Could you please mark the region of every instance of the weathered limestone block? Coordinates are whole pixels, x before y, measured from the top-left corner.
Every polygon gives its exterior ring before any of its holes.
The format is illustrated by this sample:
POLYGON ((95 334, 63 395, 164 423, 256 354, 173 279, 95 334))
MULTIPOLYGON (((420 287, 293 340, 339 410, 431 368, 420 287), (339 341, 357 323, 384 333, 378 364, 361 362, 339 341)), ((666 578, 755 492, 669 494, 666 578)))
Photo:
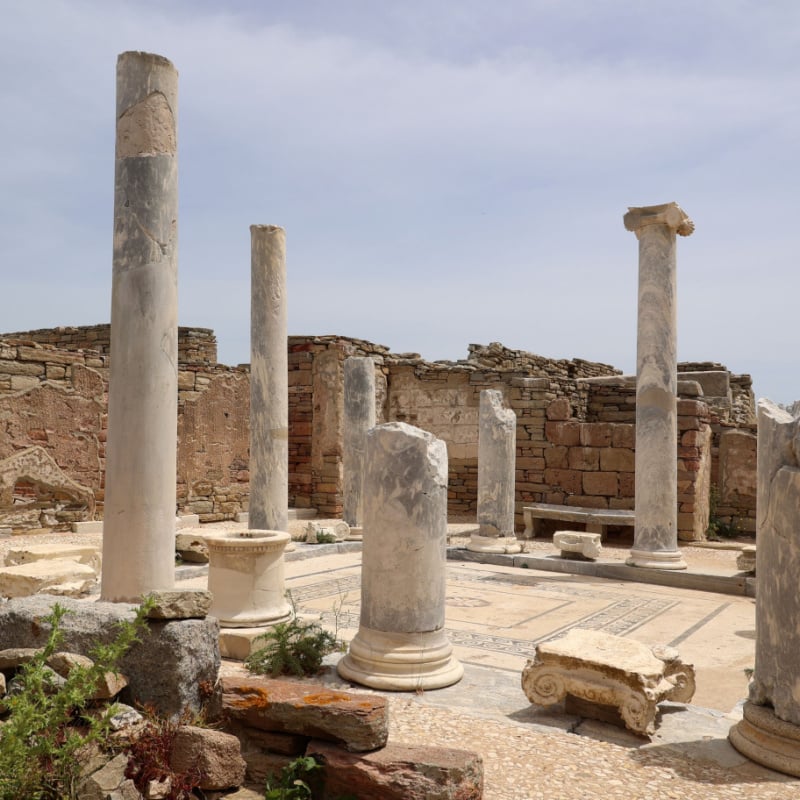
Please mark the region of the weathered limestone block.
POLYGON ((388 735, 388 707, 385 697, 336 691, 322 685, 252 678, 225 677, 221 680, 223 709, 230 718, 258 729, 319 737, 340 744, 348 750, 357 752, 373 750, 385 746, 388 735))
POLYGON ((447 526, 447 451, 444 443, 431 434, 403 423, 397 422, 376 426, 367 435, 364 481, 364 540, 362 563, 360 628, 337 667, 341 677, 373 688, 406 691, 444 687, 459 681, 463 675, 463 666, 452 656, 452 646, 444 632, 445 604, 445 569, 447 526))
MULTIPOLYGON (((220 663, 218 639, 219 627, 216 618, 150 622, 141 642, 133 645, 120 664, 120 670, 129 679, 129 685, 123 692, 123 701, 153 704, 160 713, 169 716, 179 715, 186 707, 199 712, 206 698, 202 687, 216 683, 220 663)), ((10 600, 0 606, 0 642, 13 647, 42 647, 45 643, 50 628, 43 621, 56 601, 68 611, 60 623, 64 635, 62 649, 86 656, 97 642, 109 643, 115 639, 117 621, 134 619, 135 606, 128 604, 85 601, 39 594, 31 597, 10 600)))
POLYGON ((757 561, 756 647, 754 673, 743 721, 730 730, 730 742, 746 756, 766 766, 800 777, 800 661, 797 656, 800 651, 800 595, 797 580, 800 569, 800 530, 797 522, 800 517, 800 417, 795 417, 765 399, 758 404, 758 436, 757 561))
POLYGON ((148 614, 148 619, 161 620, 172 620, 197 618, 201 619, 207 616, 212 602, 211 592, 207 590, 156 590, 148 596, 154 600, 155 604, 148 614))
POLYGON ((601 534, 570 531, 559 531, 553 534, 553 545, 560 550, 562 558, 581 558, 593 560, 599 557, 602 549, 601 534))
POLYGON ((10 548, 6 555, 6 565, 11 566, 35 562, 40 560, 61 559, 73 560, 91 567, 97 575, 100 571, 102 559, 99 548, 91 545, 49 544, 29 545, 24 547, 10 548))
MULTIPOLYGON (((130 784, 128 788, 133 787, 133 782, 125 779, 125 773, 129 757, 124 753, 120 753, 84 780, 79 790, 81 800, 106 800, 110 797, 116 798, 126 796, 117 793, 121 788, 123 783, 130 784)), ((136 792, 132 797, 136 797, 140 794, 136 792)))
POLYGON ((738 555, 736 561, 737 569, 743 572, 756 572, 757 550, 756 545, 746 545, 738 555))
POLYGON ((522 688, 530 702, 542 705, 552 705, 570 695, 599 705, 617 707, 628 729, 642 735, 655 733, 656 704, 666 700, 689 703, 695 691, 694 667, 681 662, 676 649, 663 646, 650 647, 631 640, 597 631, 572 628, 564 637, 537 645, 535 658, 528 662, 522 673, 522 688))
POLYGON ((367 754, 348 753, 326 741, 314 740, 308 746, 307 753, 323 762, 324 796, 330 798, 347 795, 385 800, 478 800, 483 797, 483 764, 481 756, 473 752, 441 747, 428 747, 392 743, 381 749, 367 754))
POLYGON ((60 585, 68 584, 74 588, 75 596, 87 593, 97 578, 97 572, 90 566, 65 557, 60 559, 40 560, 9 567, 0 568, 0 596, 12 598, 25 597, 49 590, 60 585))
MULTIPOLYGON (((47 659, 47 665, 63 678, 67 678, 70 672, 76 667, 87 669, 93 667, 93 661, 89 657, 67 652, 56 652, 47 659)), ((106 671, 100 680, 92 696, 92 700, 106 700, 115 697, 128 685, 127 679, 120 673, 106 671)))
POLYGON ((200 770, 202 777, 199 788, 203 790, 219 790, 241 785, 245 779, 246 764, 241 754, 241 746, 237 737, 219 730, 189 726, 182 726, 176 734, 170 759, 170 766, 176 772, 183 772, 195 767, 200 770))

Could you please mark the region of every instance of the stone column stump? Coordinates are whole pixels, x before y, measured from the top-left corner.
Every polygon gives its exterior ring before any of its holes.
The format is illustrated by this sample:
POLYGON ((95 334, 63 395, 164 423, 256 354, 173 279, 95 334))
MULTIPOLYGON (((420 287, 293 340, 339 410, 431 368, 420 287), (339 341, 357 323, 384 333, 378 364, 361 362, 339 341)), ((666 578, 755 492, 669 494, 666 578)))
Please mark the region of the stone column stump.
POLYGON ((367 434, 364 482, 364 536, 363 540, 360 628, 350 645, 349 651, 338 663, 338 673, 345 679, 377 689, 408 691, 439 688, 456 683, 463 675, 463 666, 452 656, 452 646, 445 635, 447 458, 446 445, 431 434, 404 423, 394 422, 375 427, 367 434))
POLYGON ((477 552, 504 553, 518 553, 522 549, 514 534, 515 467, 516 453, 516 415, 513 410, 504 408, 502 393, 497 390, 487 389, 480 392, 478 464, 478 496, 477 501, 478 531, 472 534, 466 549, 477 552))
POLYGON ((366 434, 376 424, 375 393, 375 363, 370 357, 350 357, 344 361, 343 476, 343 519, 350 526, 349 541, 362 539, 363 503, 362 487, 363 483, 364 453, 366 434))

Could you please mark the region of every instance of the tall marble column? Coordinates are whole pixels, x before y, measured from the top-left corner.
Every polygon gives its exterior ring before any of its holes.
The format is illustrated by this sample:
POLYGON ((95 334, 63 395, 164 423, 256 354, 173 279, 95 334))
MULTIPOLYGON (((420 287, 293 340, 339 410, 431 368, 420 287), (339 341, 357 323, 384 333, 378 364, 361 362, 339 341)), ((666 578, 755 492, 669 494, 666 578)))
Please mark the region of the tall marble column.
POLYGON ((456 683, 463 675, 463 666, 452 656, 452 647, 444 631, 446 586, 447 484, 447 453, 445 443, 429 433, 398 421, 374 427, 367 435, 363 490, 364 504, 364 540, 362 558, 361 610, 359 630, 337 667, 341 677, 373 688, 404 691, 439 688, 456 683))
POLYGON ((480 392, 478 462, 478 496, 477 500, 478 532, 472 534, 467 549, 475 552, 516 553, 521 552, 521 544, 515 539, 514 530, 515 470, 516 454, 516 413, 504 407, 502 393, 497 390, 487 389, 480 392))
POLYGON ((768 401, 762 400, 758 404, 756 602, 756 635, 754 673, 742 720, 728 732, 731 744, 753 761, 800 778, 800 606, 800 592, 797 579, 800 570, 800 420, 768 401))
POLYGON ((178 204, 177 163, 177 71, 166 58, 148 53, 126 52, 119 56, 117 66, 115 186, 110 370, 101 599, 133 603, 152 590, 171 588, 174 584, 177 429, 177 226, 178 204))
POLYGON ((625 229, 635 233, 639 242, 635 482, 635 525, 634 544, 627 562, 631 566, 665 569, 685 569, 686 565, 677 544, 677 394, 676 235, 688 236, 694 231, 694 224, 676 203, 629 209, 624 218, 625 229))
POLYGON ((267 225, 252 225, 251 230, 251 363, 250 386, 250 477, 249 528, 255 530, 288 531, 288 377, 285 231, 282 227, 267 225))
POLYGON ((362 488, 364 465, 364 451, 366 434, 376 424, 375 391, 375 363, 370 357, 349 357, 344 362, 343 474, 344 493, 343 502, 343 519, 351 528, 350 538, 359 537, 363 520, 363 505, 362 488))

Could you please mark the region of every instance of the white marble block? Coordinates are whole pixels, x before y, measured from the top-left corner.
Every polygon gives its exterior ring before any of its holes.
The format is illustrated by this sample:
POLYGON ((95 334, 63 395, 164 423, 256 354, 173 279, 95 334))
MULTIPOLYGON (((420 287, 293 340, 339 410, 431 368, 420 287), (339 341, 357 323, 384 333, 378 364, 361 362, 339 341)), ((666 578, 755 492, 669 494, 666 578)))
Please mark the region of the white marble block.
POLYGON ((593 560, 599 557, 602 549, 601 534, 570 531, 558 531, 553 534, 553 545, 560 550, 562 558, 581 558, 593 560))

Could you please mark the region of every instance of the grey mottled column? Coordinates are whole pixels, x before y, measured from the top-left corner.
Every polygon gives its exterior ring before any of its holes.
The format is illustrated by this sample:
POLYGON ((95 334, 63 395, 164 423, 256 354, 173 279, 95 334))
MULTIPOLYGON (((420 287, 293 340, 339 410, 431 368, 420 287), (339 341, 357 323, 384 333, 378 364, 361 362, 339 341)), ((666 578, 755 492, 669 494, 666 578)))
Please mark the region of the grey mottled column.
POLYGON ((429 433, 404 423, 394 422, 372 428, 367 435, 363 490, 364 502, 364 538, 362 563, 360 627, 345 657, 337 664, 341 677, 375 688, 409 691, 446 686, 459 681, 464 670, 452 655, 452 647, 444 633, 446 584, 445 575, 446 551, 447 455, 445 443, 429 433))
POLYGON ((479 530, 472 534, 467 549, 479 552, 514 553, 521 551, 521 546, 514 536, 514 511, 516 444, 516 416, 513 410, 504 407, 502 393, 497 390, 488 389, 480 391, 478 462, 478 489, 477 510, 479 530))
POLYGON ((288 377, 285 233, 280 226, 252 225, 251 230, 251 288, 250 473, 249 529, 288 531, 288 377))
POLYGON ((117 69, 116 149, 110 375, 101 597, 113 601, 135 601, 150 591, 174 586, 177 425, 177 227, 178 201, 176 117, 177 113, 177 71, 167 59, 151 53, 127 52, 119 55, 117 69))
POLYGON ((369 357, 349 357, 344 363, 343 481, 344 485, 343 510, 343 519, 352 528, 360 529, 363 521, 362 490, 365 439, 368 431, 375 426, 376 420, 375 397, 375 362, 369 357))
POLYGON ((686 565, 677 546, 677 392, 676 233, 686 237, 694 231, 694 225, 676 203, 630 209, 624 217, 625 228, 635 233, 639 242, 635 483, 635 527, 634 544, 627 564, 634 566, 668 569, 685 569, 686 565))
POLYGON ((768 401, 762 400, 758 404, 756 604, 756 643, 754 673, 742 720, 729 733, 731 743, 746 756, 768 767, 800 777, 800 589, 797 581, 800 566, 800 420, 768 401))

